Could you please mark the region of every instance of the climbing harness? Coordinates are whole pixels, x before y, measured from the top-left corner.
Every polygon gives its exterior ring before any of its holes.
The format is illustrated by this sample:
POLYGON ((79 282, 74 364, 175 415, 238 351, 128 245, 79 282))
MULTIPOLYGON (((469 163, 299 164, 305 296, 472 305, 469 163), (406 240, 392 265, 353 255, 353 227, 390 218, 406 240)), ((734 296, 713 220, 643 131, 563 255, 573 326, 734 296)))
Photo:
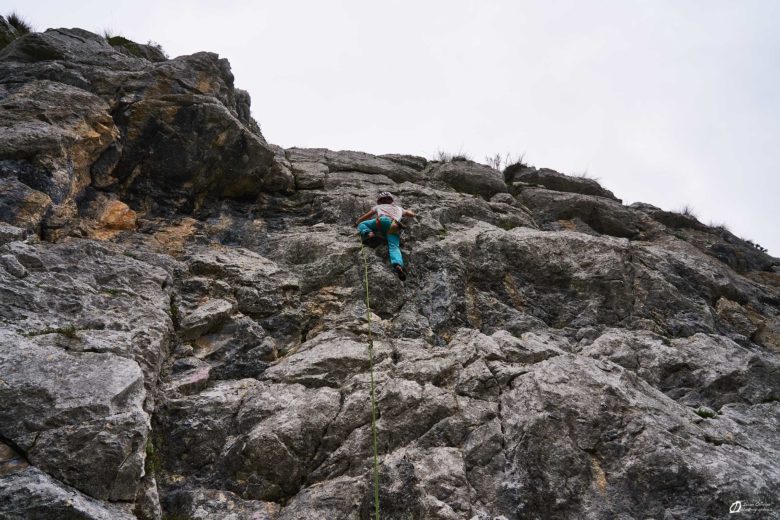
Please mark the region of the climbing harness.
POLYGON ((371 315, 369 291, 368 264, 362 239, 361 240, 361 254, 364 266, 364 275, 366 314, 368 327, 368 349, 370 365, 371 398, 372 410, 372 419, 371 423, 373 452, 373 472, 374 490, 375 520, 380 520, 379 489, 378 454, 376 423, 377 407, 375 391, 374 366, 373 353, 373 342, 371 324, 371 315))

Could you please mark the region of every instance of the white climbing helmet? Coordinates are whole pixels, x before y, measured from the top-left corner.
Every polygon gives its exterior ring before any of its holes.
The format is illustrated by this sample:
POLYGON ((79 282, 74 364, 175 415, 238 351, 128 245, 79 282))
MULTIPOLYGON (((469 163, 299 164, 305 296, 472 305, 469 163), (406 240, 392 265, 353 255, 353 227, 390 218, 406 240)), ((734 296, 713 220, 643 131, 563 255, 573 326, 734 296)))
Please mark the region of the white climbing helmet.
POLYGON ((394 198, 392 194, 390 192, 384 191, 380 192, 377 196, 377 202, 379 202, 388 198, 390 202, 393 202, 394 198))

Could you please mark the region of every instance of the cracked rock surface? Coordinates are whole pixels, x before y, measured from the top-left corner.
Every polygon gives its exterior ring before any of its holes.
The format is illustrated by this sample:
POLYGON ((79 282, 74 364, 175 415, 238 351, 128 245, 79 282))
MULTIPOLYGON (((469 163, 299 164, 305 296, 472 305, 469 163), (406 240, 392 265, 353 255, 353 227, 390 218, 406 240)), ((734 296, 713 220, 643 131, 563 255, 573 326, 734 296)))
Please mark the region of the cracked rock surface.
POLYGON ((724 517, 734 500, 774 503, 780 483, 780 262, 728 232, 646 204, 626 205, 594 181, 521 165, 503 172, 463 159, 444 163, 413 156, 279 147, 267 143, 249 113, 249 95, 235 88, 227 61, 207 52, 167 60, 149 52, 142 58, 80 29, 59 29, 18 37, 0 51, 0 442, 0 518, 93 519, 368 520, 373 515, 371 381, 361 247, 352 222, 371 207, 377 191, 390 191, 419 217, 407 223, 402 242, 409 277, 402 283, 388 266, 386 247, 366 248, 378 415, 380 505, 384 519, 700 519, 724 517))

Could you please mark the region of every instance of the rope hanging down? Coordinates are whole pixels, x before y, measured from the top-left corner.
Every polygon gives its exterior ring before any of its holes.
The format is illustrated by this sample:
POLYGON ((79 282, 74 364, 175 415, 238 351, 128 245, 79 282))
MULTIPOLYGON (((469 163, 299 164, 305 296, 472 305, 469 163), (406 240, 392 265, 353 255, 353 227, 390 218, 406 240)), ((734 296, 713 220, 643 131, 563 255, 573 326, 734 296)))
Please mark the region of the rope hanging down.
POLYGON ((374 490, 375 520, 380 520, 379 493, 378 449, 377 444, 376 422, 377 408, 375 392, 374 366, 373 357, 373 342, 371 326, 371 314, 369 292, 368 264, 363 243, 361 239, 361 254, 364 266, 364 277, 366 312, 368 327, 368 349, 370 365, 371 398, 372 410, 372 419, 371 423, 373 450, 373 472, 374 490))

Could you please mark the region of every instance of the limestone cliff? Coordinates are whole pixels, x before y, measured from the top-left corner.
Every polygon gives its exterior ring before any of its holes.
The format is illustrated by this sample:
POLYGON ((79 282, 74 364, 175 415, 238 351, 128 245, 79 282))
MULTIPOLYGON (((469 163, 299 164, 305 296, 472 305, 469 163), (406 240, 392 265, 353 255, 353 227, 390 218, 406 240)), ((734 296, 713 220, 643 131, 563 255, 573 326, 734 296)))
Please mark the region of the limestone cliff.
POLYGON ((763 501, 780 514, 780 437, 780 262, 726 231, 644 203, 627 206, 595 182, 517 164, 503 173, 470 161, 436 162, 413 156, 278 147, 267 143, 249 112, 249 95, 235 88, 227 61, 207 52, 168 60, 152 47, 112 45, 102 37, 79 29, 55 29, 16 38, 0 52, 0 513, 1 519, 368 519, 373 515, 371 425, 366 313, 360 247, 352 222, 386 189, 419 214, 402 238, 410 275, 402 284, 388 267, 384 245, 368 252, 379 417, 380 501, 383 519, 701 519, 727 516, 730 503, 763 501))

